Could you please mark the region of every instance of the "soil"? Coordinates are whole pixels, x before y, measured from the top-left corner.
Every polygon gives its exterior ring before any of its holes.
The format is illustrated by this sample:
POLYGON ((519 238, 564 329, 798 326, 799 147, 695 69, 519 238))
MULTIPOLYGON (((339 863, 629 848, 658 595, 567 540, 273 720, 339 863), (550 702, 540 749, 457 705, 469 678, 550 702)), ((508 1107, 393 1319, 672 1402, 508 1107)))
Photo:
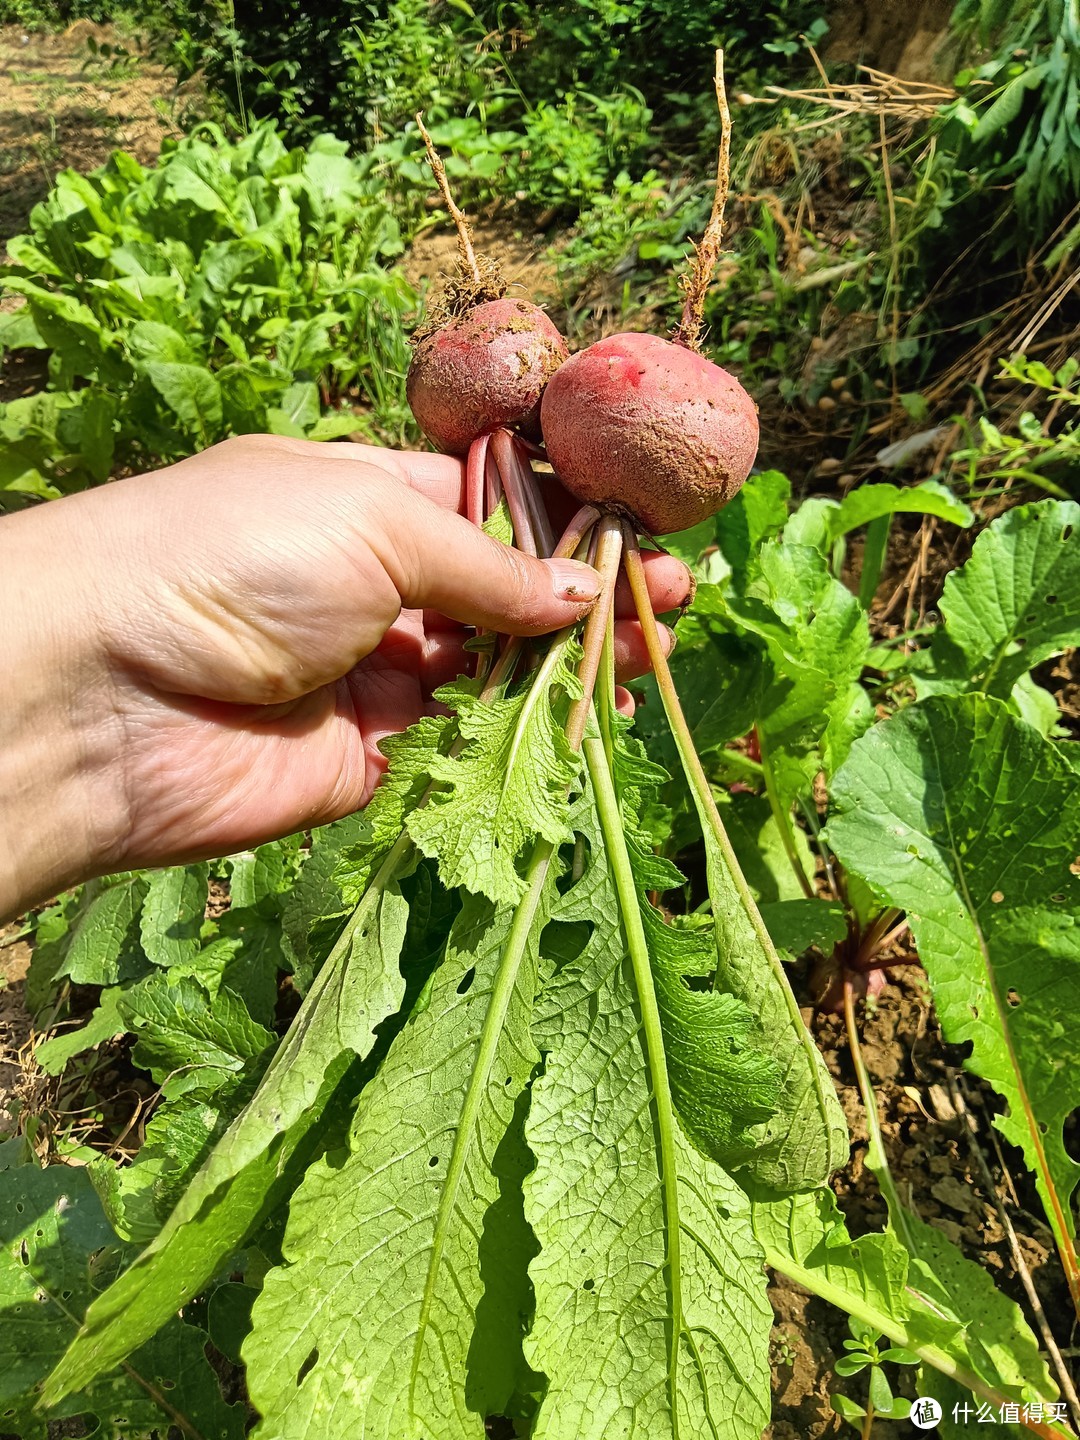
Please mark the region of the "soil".
POLYGON ((840 0, 831 9, 828 34, 825 39, 825 60, 831 64, 842 62, 863 63, 910 81, 932 81, 950 78, 950 69, 943 56, 947 51, 950 17, 955 7, 954 0, 911 0, 903 6, 893 4, 883 5, 877 0, 840 0))
POLYGON ((24 1003, 24 984, 32 953, 30 947, 25 941, 14 939, 19 932, 19 926, 0 927, 0 1139, 17 1125, 16 1101, 26 1069, 25 1053, 33 1031, 32 1022, 24 1003))
MULTIPOLYGON (((890 972, 891 980, 861 1020, 863 1054, 874 1082, 886 1149, 904 1200, 993 1274, 998 1285, 1028 1310, 1017 1266, 998 1213, 1004 1203, 1018 1233, 1021 1254, 1060 1344, 1070 1344, 1073 1319, 1064 1282, 1030 1177, 991 1128, 992 1095, 962 1074, 961 1055, 943 1044, 917 961, 898 952, 908 963, 890 972), (987 1185, 976 1152, 982 1153, 995 1180, 987 1185)), ((91 36, 99 45, 124 43, 111 28, 80 22, 62 35, 29 35, 18 27, 0 27, 0 242, 23 229, 28 213, 63 166, 90 170, 120 146, 151 162, 185 102, 166 73, 145 59, 112 72, 98 62, 85 69, 91 36)), ((864 1377, 838 1382, 833 1369, 848 1332, 844 1316, 789 1281, 777 1280, 769 1291, 775 1310, 773 1440, 813 1440, 847 1431, 828 1402, 834 1388, 861 1400, 864 1377)), ((915 0, 903 8, 843 0, 835 8, 827 53, 831 59, 865 59, 914 79, 931 76, 951 0, 915 0)), ((946 573, 966 556, 967 536, 947 540, 936 528, 898 520, 888 571, 879 588, 874 615, 879 633, 889 634, 931 617, 946 573)), ((34 1028, 22 997, 31 948, 10 928, 0 930, 0 1137, 19 1125, 19 1103, 46 1102, 27 1050, 34 1028)), ((835 1081, 852 1133, 851 1161, 833 1181, 853 1234, 881 1228, 886 1213, 876 1182, 866 1166, 867 1130, 841 1021, 805 1011, 835 1081)), ((549 250, 553 235, 494 218, 473 227, 478 251, 499 258, 511 293, 546 300, 560 320, 559 286, 549 250)), ((844 472, 817 434, 812 445, 777 419, 771 458, 806 476, 815 489, 845 489, 860 476, 844 472)), ((411 282, 423 286, 454 270, 457 251, 453 235, 440 226, 421 234, 404 264, 411 282)), ((112 1087, 120 1131, 125 1107, 143 1105, 147 1088, 121 1051, 103 1057, 94 1084, 112 1087)), ((1040 680, 1058 692, 1066 718, 1080 730, 1080 663, 1075 652, 1056 662, 1040 680)), ((25 352, 8 358, 0 382, 0 399, 35 391, 44 378, 38 356, 25 352)), ((823 233, 852 225, 842 175, 830 181, 828 138, 818 161, 838 200, 832 210, 823 201, 819 218, 823 233)), ((874 1435, 913 1436, 922 1433, 906 1422, 875 1426, 874 1435)), ((809 966, 803 965, 794 976, 801 999, 810 1004, 809 966)), ((600 333, 607 326, 602 305, 588 322, 600 333)), ((909 1396, 913 1372, 902 1371, 896 1383, 909 1396)), ((227 903, 223 894, 214 894, 216 913, 227 903)), ((859 563, 853 545, 848 564, 859 563)))
POLYGON ((0 242, 21 231, 31 207, 47 193, 57 172, 68 166, 86 172, 105 162, 114 149, 123 148, 144 163, 157 156, 163 136, 178 133, 175 118, 183 99, 166 70, 137 55, 111 69, 111 59, 94 58, 89 43, 134 51, 135 41, 121 37, 114 27, 79 21, 61 34, 31 33, 19 26, 0 26, 0 242))

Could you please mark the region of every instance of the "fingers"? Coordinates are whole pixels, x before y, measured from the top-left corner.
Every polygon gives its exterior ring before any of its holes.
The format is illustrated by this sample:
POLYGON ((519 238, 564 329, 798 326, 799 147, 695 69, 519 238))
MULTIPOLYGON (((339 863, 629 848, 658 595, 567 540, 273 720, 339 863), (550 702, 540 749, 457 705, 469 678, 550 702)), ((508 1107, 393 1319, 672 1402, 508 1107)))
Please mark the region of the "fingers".
POLYGON ((590 566, 570 560, 537 560, 499 543, 459 516, 447 513, 417 493, 404 501, 399 486, 385 486, 372 506, 375 521, 365 536, 397 590, 404 607, 434 610, 460 622, 515 635, 536 635, 576 622, 585 616, 599 593, 600 578, 590 566))
MULTIPOLYGON (((674 556, 660 552, 641 550, 641 556, 648 589, 654 612, 660 614, 683 608, 693 598, 694 582, 692 574, 687 566, 674 556)), ((615 613, 618 618, 632 617, 636 612, 628 581, 621 572, 616 590, 615 613)))
MULTIPOLYGON (((464 499, 465 463, 458 458, 427 452, 401 452, 377 446, 350 442, 310 442, 284 438, 278 443, 305 460, 346 460, 369 467, 376 467, 395 480, 444 509, 462 512, 464 499)), ((684 607, 693 596, 694 581, 688 567, 675 557, 656 551, 642 550, 642 559, 654 611, 658 614, 684 607)), ((621 618, 634 616, 634 604, 625 576, 621 576, 616 593, 616 615, 621 618)), ((571 513, 578 503, 553 486, 549 486, 548 498, 571 513)))
MULTIPOLYGON (((647 674, 651 667, 642 627, 637 622, 628 620, 616 620, 614 628, 614 652, 616 679, 622 683, 647 674)), ((664 625, 659 625, 659 632, 666 654, 670 655, 676 644, 674 632, 664 625)))

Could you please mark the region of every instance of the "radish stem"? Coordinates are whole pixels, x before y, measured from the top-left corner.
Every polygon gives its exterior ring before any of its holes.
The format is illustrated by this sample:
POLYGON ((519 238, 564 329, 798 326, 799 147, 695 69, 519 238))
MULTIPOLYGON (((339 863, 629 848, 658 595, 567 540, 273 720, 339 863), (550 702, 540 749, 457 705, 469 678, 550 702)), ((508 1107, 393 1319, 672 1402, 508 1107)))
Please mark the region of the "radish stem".
MULTIPOLYGON (((506 429, 502 428, 492 432, 490 452, 508 504, 515 534, 515 542, 518 548, 533 556, 539 555, 537 534, 534 526, 532 509, 526 491, 526 482, 513 449, 512 437, 506 429)), ((546 546, 545 553, 550 553, 546 546)))
POLYGON ((486 433, 478 437, 469 448, 466 469, 466 518, 476 526, 482 526, 486 517, 484 513, 484 485, 485 471, 490 439, 490 435, 486 433))
POLYGON ((611 515, 602 517, 597 528, 596 567, 603 578, 600 595, 586 621, 583 636, 583 657, 578 670, 583 692, 575 701, 567 721, 566 733, 573 750, 581 747, 607 635, 609 622, 613 614, 615 586, 622 557, 623 545, 620 520, 611 515))
POLYGON ((529 504, 538 541, 543 548, 541 554, 550 555, 554 545, 554 536, 537 477, 532 468, 528 453, 520 436, 514 434, 511 438, 511 453, 521 476, 524 493, 529 504))
POLYGON ((594 506, 587 504, 581 507, 571 519, 553 552, 553 558, 565 558, 573 555, 585 537, 601 519, 601 512, 594 506))

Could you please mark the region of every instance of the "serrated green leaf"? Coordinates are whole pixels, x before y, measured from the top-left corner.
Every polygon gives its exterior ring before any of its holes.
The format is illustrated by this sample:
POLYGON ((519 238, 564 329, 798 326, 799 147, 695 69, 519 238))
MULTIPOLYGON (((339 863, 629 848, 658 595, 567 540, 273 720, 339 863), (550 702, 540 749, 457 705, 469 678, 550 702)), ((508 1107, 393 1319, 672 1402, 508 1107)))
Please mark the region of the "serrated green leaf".
POLYGON ((244 1433, 243 1406, 224 1404, 216 1377, 204 1354, 205 1334, 173 1316, 161 1333, 135 1352, 124 1370, 102 1378, 46 1416, 34 1409, 41 1383, 74 1334, 87 1304, 127 1254, 105 1219, 86 1170, 55 1165, 43 1170, 24 1164, 0 1172, 0 1425, 23 1440, 46 1440, 47 1420, 82 1414, 100 1421, 93 1433, 111 1440, 164 1431, 179 1420, 203 1440, 240 1440, 244 1433))
MULTIPOLYGON (((670 666, 697 752, 703 756, 734 738, 748 733, 760 712, 765 688, 769 680, 768 665, 761 663, 760 648, 735 635, 694 625, 694 617, 679 625, 679 645, 671 657, 670 666)), ((635 721, 635 731, 644 738, 652 757, 670 771, 677 766, 677 752, 665 722, 655 683, 649 676, 642 683, 647 699, 635 721)))
MULTIPOLYGON (((426 1000, 399 1033, 377 1075, 361 1096, 345 1161, 322 1162, 310 1170, 291 1204, 283 1267, 270 1273, 254 1310, 254 1329, 244 1348, 250 1393, 264 1420, 254 1434, 278 1437, 395 1437, 406 1431, 434 1437, 484 1436, 484 1417, 509 1399, 506 1389, 519 1367, 521 1315, 515 1310, 488 1318, 488 1354, 472 1353, 478 1307, 494 1302, 480 1265, 482 1242, 500 1199, 494 1159, 538 1057, 528 1032, 536 980, 537 942, 546 904, 544 871, 532 866, 530 889, 518 912, 467 896, 426 1000), (315 1284, 325 1298, 314 1310, 306 1301, 315 1284)), ((488 1261, 524 1273, 531 1250, 500 1253, 497 1241, 488 1261)))
POLYGON ((1007 700, 1022 677, 1041 662, 1080 642, 1080 505, 1074 502, 1048 500, 1011 509, 992 523, 978 538, 967 563, 947 577, 940 605, 945 627, 935 635, 931 651, 932 673, 916 682, 920 696, 942 689, 974 688, 1007 700))
POLYGON ((117 1364, 205 1286, 289 1182, 288 1164, 312 1132, 354 1057, 367 1055, 376 1041, 376 1029, 398 1007, 405 988, 398 964, 408 911, 393 878, 396 869, 370 890, 324 965, 267 1070, 250 1105, 236 1119, 203 1164, 158 1235, 120 1278, 91 1305, 79 1334, 48 1381, 47 1393, 54 1402, 117 1364))
POLYGON ((282 946, 281 918, 276 904, 265 902, 257 907, 232 907, 218 920, 219 942, 229 946, 228 957, 222 967, 217 988, 223 986, 240 995, 253 1018, 263 1024, 272 1026, 277 1002, 279 973, 290 968, 282 946))
POLYGON ((972 1043, 968 1067, 991 1083, 1008 1102, 1008 1112, 995 1121, 1033 1170, 1059 1244, 1068 1251, 1074 1231, 1069 1204, 1080 1170, 1063 1147, 1063 1122, 1080 1101, 1080 1049, 1065 1019, 1080 1007, 1080 879, 1075 862, 1080 850, 1080 776, 1057 749, 995 699, 971 695, 928 699, 909 708, 864 736, 833 783, 837 815, 829 822, 829 842, 847 870, 865 879, 879 900, 905 910, 933 991, 944 1034, 951 1043, 972 1043))
POLYGON ((849 1236, 832 1191, 825 1189, 782 1196, 766 1188, 748 1185, 754 1233, 762 1247, 768 1264, 873 1328, 906 1347, 910 1341, 897 1335, 897 1323, 908 1313, 905 1295, 908 1265, 907 1252, 891 1232, 865 1235, 854 1241, 849 1236))
POLYGON ((282 940, 294 969, 294 982, 301 994, 306 993, 319 967, 331 950, 346 922, 347 916, 363 894, 370 876, 370 853, 366 841, 371 836, 371 826, 362 813, 313 830, 310 848, 303 860, 297 880, 284 900, 282 911, 282 940), (350 907, 336 875, 350 846, 359 846, 361 879, 358 885, 359 893, 350 907))
POLYGON ((501 496, 496 508, 483 523, 482 528, 484 532, 504 544, 512 545, 514 541, 513 523, 505 496, 501 496))
MULTIPOLYGON (((820 1184, 847 1158, 847 1131, 837 1096, 820 1052, 807 1031, 778 956, 743 875, 718 811, 693 781, 693 765, 673 724, 681 760, 691 786, 705 847, 706 873, 714 925, 714 991, 734 997, 762 1027, 761 1053, 783 1085, 778 1101, 753 1129, 741 1135, 729 1132, 721 1146, 704 1141, 701 1127, 690 1121, 693 1138, 741 1180, 744 1172, 779 1189, 797 1189, 820 1184)), ((624 820, 637 869, 647 891, 672 888, 671 866, 665 876, 661 862, 643 852, 633 816, 624 810, 624 820)), ((622 794, 646 791, 657 784, 657 768, 624 751, 619 758, 622 794)), ((699 1106, 702 1092, 714 1092, 716 1077, 702 1084, 703 1067, 692 1065, 685 1089, 699 1106)), ((658 994, 663 1001, 664 991, 658 979, 658 994)))
POLYGON ((193 1089, 210 1090, 238 1075, 276 1041, 273 1033, 253 1020, 240 997, 224 988, 212 999, 194 979, 183 975, 173 984, 166 975, 153 974, 120 995, 118 1007, 126 1028, 137 1037, 132 1059, 137 1066, 149 1070, 168 1099, 193 1089))
POLYGON ((707 597, 703 609, 718 614, 729 627, 760 637, 772 664, 772 683, 762 703, 757 725, 765 763, 769 766, 778 805, 786 811, 797 797, 810 795, 816 775, 824 767, 828 773, 841 763, 854 739, 872 723, 873 712, 858 682, 871 646, 866 614, 854 595, 830 573, 824 554, 812 545, 793 544, 786 540, 765 542, 743 583, 707 597))
POLYGON ((111 987, 102 991, 98 1005, 83 1026, 54 1035, 34 1048, 34 1062, 48 1075, 56 1076, 61 1074, 67 1063, 72 1057, 124 1033, 126 1026, 119 1005, 123 993, 120 987, 111 987))
POLYGON ((788 479, 776 470, 750 477, 732 501, 720 511, 716 519, 716 535, 719 551, 736 577, 752 569, 757 555, 765 541, 779 533, 787 519, 791 488, 788 479))
POLYGON ((525 883, 520 872, 520 858, 537 836, 557 846, 567 839, 566 794, 580 772, 580 760, 572 753, 563 728, 566 698, 581 693, 574 668, 581 654, 578 645, 568 642, 554 645, 539 670, 514 693, 483 703, 470 685, 443 686, 435 697, 456 711, 457 733, 464 744, 459 753, 431 756, 429 774, 439 787, 425 806, 408 815, 405 827, 422 853, 438 861, 443 882, 449 889, 464 888, 500 904, 514 903, 524 894, 525 883))
POLYGON ((143 1246, 154 1238, 179 1199, 186 1184, 239 1109, 251 1096, 257 1076, 242 1074, 204 1090, 189 1090, 157 1107, 146 1127, 144 1140, 133 1163, 120 1167, 106 1156, 90 1162, 88 1169, 110 1222, 123 1238, 143 1246))
POLYGON ((292 836, 280 841, 265 844, 252 851, 242 852, 229 858, 229 890, 231 906, 235 908, 257 907, 261 902, 278 896, 290 894, 302 862, 299 836, 292 836))
POLYGON ((576 823, 589 840, 590 863, 556 910, 544 945, 585 934, 570 946, 543 997, 535 1033, 546 1060, 535 1084, 526 1135, 537 1165, 525 1182, 525 1212, 541 1246, 530 1270, 536 1297, 536 1315, 526 1347, 527 1358, 549 1380, 532 1433, 540 1440, 603 1440, 613 1435, 653 1440, 681 1434, 756 1440, 768 1417, 767 1335, 771 1320, 744 1198, 722 1169, 688 1144, 671 1109, 664 1111, 649 1073, 638 999, 631 976, 617 898, 590 805, 577 806, 576 823), (660 1129, 668 1133, 678 1165, 674 1176, 661 1171, 660 1129))
MULTIPOLYGON (((755 1149, 761 1126, 772 1119, 779 1107, 782 1067, 771 1053, 772 1040, 760 1023, 759 1014, 733 986, 711 984, 717 965, 717 948, 711 932, 674 927, 666 923, 647 897, 679 886, 683 876, 668 862, 652 854, 638 827, 637 811, 645 794, 663 779, 663 774, 625 739, 616 750, 615 778, 618 785, 624 838, 637 891, 637 910, 647 943, 667 1058, 667 1065, 674 1102, 687 1133, 707 1155, 730 1169, 755 1149)), ((600 833, 589 835, 593 849, 601 849, 600 833)))
POLYGON ((138 977, 149 969, 140 944, 138 918, 149 884, 143 876, 134 874, 106 882, 92 881, 84 887, 72 925, 63 942, 64 956, 54 974, 68 976, 74 983, 107 986, 138 977))
POLYGON ((143 950, 152 963, 164 967, 183 964, 194 958, 201 946, 200 934, 207 901, 209 866, 204 863, 151 872, 147 878, 147 888, 140 917, 140 933, 143 950))

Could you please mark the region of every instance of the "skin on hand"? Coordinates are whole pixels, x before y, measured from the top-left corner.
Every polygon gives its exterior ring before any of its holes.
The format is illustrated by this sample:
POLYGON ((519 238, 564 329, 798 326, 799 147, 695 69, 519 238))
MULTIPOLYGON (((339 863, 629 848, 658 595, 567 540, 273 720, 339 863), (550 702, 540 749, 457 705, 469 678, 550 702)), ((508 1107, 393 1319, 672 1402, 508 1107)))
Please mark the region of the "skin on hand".
MULTIPOLYGON (((597 573, 576 561, 536 561, 486 536, 462 518, 464 466, 450 457, 256 436, 232 439, 179 464, 5 518, 0 524, 0 636, 8 693, 0 719, 0 791, 5 809, 0 849, 0 918, 92 875, 227 854, 351 813, 367 802, 386 764, 378 743, 430 709, 432 691, 467 668, 467 625, 524 635, 544 633, 581 619, 598 593, 597 573)), ((681 606, 691 590, 690 573, 673 556, 644 556, 656 612, 681 606)), ((646 648, 627 593, 617 595, 616 660, 621 681, 646 671, 646 648)))

